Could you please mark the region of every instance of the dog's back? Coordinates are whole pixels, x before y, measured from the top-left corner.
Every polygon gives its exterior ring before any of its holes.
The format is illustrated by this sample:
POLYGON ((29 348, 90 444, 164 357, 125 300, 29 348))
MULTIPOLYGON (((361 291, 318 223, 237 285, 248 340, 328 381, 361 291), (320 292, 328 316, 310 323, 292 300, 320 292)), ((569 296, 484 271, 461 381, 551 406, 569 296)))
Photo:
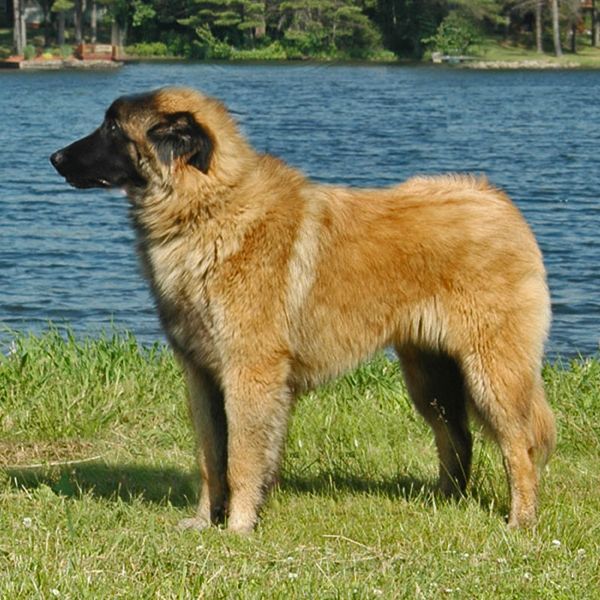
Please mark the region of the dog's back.
POLYGON ((103 125, 85 138, 55 153, 50 160, 75 187, 123 187, 129 196, 144 271, 150 282, 165 330, 186 374, 192 415, 200 443, 199 461, 203 482, 197 515, 182 525, 203 528, 229 515, 229 529, 246 532, 255 525, 265 492, 277 472, 295 394, 349 368, 385 345, 396 346, 413 402, 432 427, 439 454, 439 482, 443 494, 463 494, 469 478, 472 447, 467 411, 477 414, 501 447, 511 490, 510 525, 526 525, 535 518, 539 469, 554 446, 554 420, 544 398, 540 372, 542 352, 551 312, 541 255, 532 233, 513 203, 483 180, 460 176, 414 179, 392 189, 360 190, 316 185, 277 159, 255 153, 221 103, 189 90, 167 89, 119 99, 108 109, 103 125))

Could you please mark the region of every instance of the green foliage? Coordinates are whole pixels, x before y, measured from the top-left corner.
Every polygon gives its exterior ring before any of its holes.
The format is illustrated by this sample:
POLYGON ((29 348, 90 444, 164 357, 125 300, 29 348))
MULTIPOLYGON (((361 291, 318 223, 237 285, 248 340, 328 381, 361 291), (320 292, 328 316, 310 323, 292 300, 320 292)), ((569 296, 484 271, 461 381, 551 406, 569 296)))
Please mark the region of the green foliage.
POLYGON ((23 54, 25 59, 28 60, 35 58, 36 54, 36 49, 33 45, 29 44, 23 48, 23 54))
POLYGON ((234 60, 285 60, 289 58, 288 54, 283 46, 278 40, 265 46, 251 49, 233 49, 232 53, 230 58, 234 60))
MULTIPOLYGON (((110 25, 115 22, 123 44, 125 33, 129 44, 161 42, 166 44, 169 55, 196 58, 232 58, 261 56, 270 57, 340 59, 373 59, 380 56, 389 59, 391 52, 404 57, 422 58, 427 47, 461 53, 471 50, 481 36, 489 40, 531 44, 534 36, 531 25, 534 0, 221 0, 97 0, 106 10, 99 28, 99 39, 107 38, 110 25)), ((581 4, 575 0, 561 3, 561 21, 569 27, 581 17, 581 4)), ((74 0, 52 0, 51 12, 71 13, 74 8, 74 0)), ((549 7, 544 3, 544 28, 549 31, 549 7)), ((67 19, 68 28, 72 19, 67 19)))
POLYGON ((174 56, 190 57, 192 49, 192 35, 187 32, 183 33, 171 30, 164 32, 160 35, 160 41, 164 43, 167 47, 169 55, 174 56))
POLYGON ((367 58, 375 51, 380 48, 382 43, 381 36, 371 21, 361 11, 359 7, 346 5, 339 8, 335 14, 335 33, 334 42, 337 47, 349 56, 353 58, 367 58))
POLYGON ((308 56, 316 56, 327 53, 328 47, 323 31, 315 29, 307 31, 302 31, 290 29, 285 32, 282 42, 289 57, 294 59, 299 58, 304 58, 308 56))
POLYGON ((226 47, 219 47, 214 41, 205 41, 206 34, 204 30, 207 30, 219 41, 238 46, 252 46, 258 30, 265 29, 265 3, 252 0, 217 0, 201 1, 192 2, 194 7, 185 18, 179 19, 178 23, 192 28, 200 39, 198 43, 206 48, 209 54, 214 54, 224 57, 227 53, 226 47), (201 33, 196 32, 200 29, 201 33))
POLYGON ((300 56, 328 55, 333 57, 340 56, 355 58, 365 58, 381 48, 381 37, 374 24, 362 11, 360 6, 354 0, 331 0, 317 3, 313 0, 291 0, 280 4, 282 19, 288 23, 282 40, 289 55, 293 57, 300 56))
POLYGON ((233 50, 231 46, 215 37, 211 31, 207 26, 202 26, 195 29, 197 39, 192 42, 191 55, 192 58, 207 59, 230 59, 233 50))
POLYGON ((533 4, 536 0, 499 0, 454 0, 450 4, 454 10, 458 12, 473 22, 481 23, 486 21, 491 24, 496 25, 507 25, 509 20, 506 14, 512 10, 515 6, 527 10, 533 9, 533 4))
POLYGON ((61 58, 66 59, 72 57, 73 53, 73 47, 69 45, 65 44, 59 47, 59 54, 61 58))
POLYGON ((140 42, 138 43, 124 47, 127 55, 140 57, 165 57, 170 55, 169 50, 166 44, 162 42, 140 42))
POLYGON ((433 36, 423 39, 423 43, 431 47, 435 51, 441 52, 447 55, 463 55, 467 53, 471 47, 480 41, 481 37, 477 29, 472 22, 457 12, 451 12, 442 22, 433 36))
POLYGON ((145 22, 152 21, 156 16, 156 11, 152 5, 146 3, 141 0, 133 0, 132 5, 133 10, 131 19, 133 27, 141 27, 145 22))
POLYGON ((51 7, 51 12, 65 12, 69 11, 73 9, 75 4, 73 0, 55 0, 51 7))
POLYGON ((422 42, 422 38, 433 35, 442 20, 449 13, 446 0, 379 0, 375 8, 371 9, 368 13, 377 24, 382 33, 385 45, 399 55, 420 58, 423 54, 424 48, 422 42))

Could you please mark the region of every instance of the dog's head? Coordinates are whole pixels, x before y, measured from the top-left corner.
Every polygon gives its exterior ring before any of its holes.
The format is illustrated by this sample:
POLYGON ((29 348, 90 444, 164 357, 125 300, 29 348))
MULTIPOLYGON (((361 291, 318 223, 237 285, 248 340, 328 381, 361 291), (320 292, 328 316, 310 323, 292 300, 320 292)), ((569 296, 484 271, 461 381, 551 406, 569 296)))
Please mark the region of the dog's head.
POLYGON ((190 90, 171 88, 147 93, 120 97, 110 106, 100 127, 89 135, 54 153, 50 158, 54 167, 72 185, 78 188, 122 188, 129 192, 145 189, 149 185, 171 183, 180 175, 187 174, 224 179, 235 169, 228 157, 237 156, 246 146, 225 108, 217 101, 190 90), (222 142, 217 143, 217 131, 222 142))

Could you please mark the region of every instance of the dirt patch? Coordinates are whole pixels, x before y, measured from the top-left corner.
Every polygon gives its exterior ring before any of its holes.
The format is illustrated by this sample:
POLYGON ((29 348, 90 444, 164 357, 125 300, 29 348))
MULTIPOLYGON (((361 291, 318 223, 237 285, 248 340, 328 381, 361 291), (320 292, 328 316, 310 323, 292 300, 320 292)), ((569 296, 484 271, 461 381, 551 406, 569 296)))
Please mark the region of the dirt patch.
POLYGON ((40 442, 0 442, 0 468, 9 469, 40 468, 44 467, 65 465, 91 461, 100 459, 102 454, 97 444, 90 442, 75 440, 40 442))

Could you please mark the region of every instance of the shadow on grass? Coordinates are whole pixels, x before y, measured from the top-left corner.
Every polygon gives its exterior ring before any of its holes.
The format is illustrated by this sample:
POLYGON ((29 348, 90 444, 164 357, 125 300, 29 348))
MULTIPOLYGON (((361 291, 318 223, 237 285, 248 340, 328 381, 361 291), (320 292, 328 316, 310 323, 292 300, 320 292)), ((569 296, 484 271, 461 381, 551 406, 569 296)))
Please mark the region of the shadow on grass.
POLYGON ((106 464, 101 462, 67 467, 54 467, 35 469, 10 469, 6 471, 12 485, 17 488, 34 489, 44 485, 50 487, 55 493, 69 497, 78 497, 86 493, 96 497, 111 499, 119 498, 128 502, 137 499, 150 503, 165 504, 182 507, 195 503, 198 489, 197 476, 172 468, 157 468, 133 464, 106 464))
MULTIPOLYGON (((133 464, 117 464, 91 463, 77 466, 33 469, 9 469, 5 471, 13 487, 33 490, 43 485, 47 486, 57 494, 75 498, 88 494, 99 498, 114 499, 119 498, 127 502, 135 500, 184 508, 197 503, 199 479, 198 472, 186 472, 173 468, 157 468, 133 464)), ((288 473, 281 476, 278 487, 281 492, 302 495, 306 494, 332 498, 346 494, 382 496, 391 499, 400 499, 429 506, 444 500, 436 495, 434 482, 409 476, 380 479, 345 473, 326 472, 316 476, 307 476, 288 473)), ((481 505, 488 505, 491 499, 478 491, 467 494, 467 498, 473 498, 481 505)))
POLYGON ((279 484, 282 491, 304 494, 334 497, 342 493, 383 496, 392 499, 402 498, 409 501, 420 501, 428 504, 432 503, 435 490, 434 482, 407 476, 381 479, 364 477, 348 473, 329 472, 314 476, 299 476, 292 473, 287 473, 281 477, 279 484))
MULTIPOLYGON (((126 501, 137 499, 148 502, 184 507, 196 502, 198 493, 198 474, 194 472, 185 472, 172 468, 155 468, 142 465, 128 464, 110 465, 101 462, 67 467, 53 467, 34 469, 10 469, 6 471, 12 486, 31 490, 43 485, 50 487, 55 493, 69 497, 78 497, 85 493, 104 498, 119 498, 126 501)), ((278 486, 281 491, 297 494, 310 494, 320 496, 334 496, 346 493, 370 495, 380 495, 391 498, 417 499, 430 503, 434 488, 433 484, 409 476, 392 479, 369 479, 349 474, 325 473, 313 477, 288 474, 281 476, 278 486)))

